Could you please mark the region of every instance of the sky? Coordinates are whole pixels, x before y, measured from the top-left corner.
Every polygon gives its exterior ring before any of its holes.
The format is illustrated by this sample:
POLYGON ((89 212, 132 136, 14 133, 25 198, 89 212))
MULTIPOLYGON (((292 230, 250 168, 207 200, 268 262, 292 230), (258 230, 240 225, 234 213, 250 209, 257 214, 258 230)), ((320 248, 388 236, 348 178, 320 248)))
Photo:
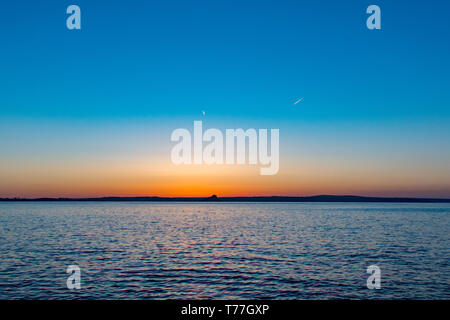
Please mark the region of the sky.
POLYGON ((377 196, 450 197, 450 3, 446 1, 267 1, 95 1, 48 1, 15 1, 2 4, 0 12, 0 197, 166 196, 227 196, 345 194, 377 196), (204 128, 276 128, 280 130, 280 170, 275 176, 260 176, 259 165, 176 165, 171 162, 171 132, 179 127, 193 130, 194 120, 202 120, 204 128), (81 7, 81 30, 68 30, 66 9, 71 3, 81 7), (366 7, 376 3, 381 9, 381 30, 368 30, 366 7))

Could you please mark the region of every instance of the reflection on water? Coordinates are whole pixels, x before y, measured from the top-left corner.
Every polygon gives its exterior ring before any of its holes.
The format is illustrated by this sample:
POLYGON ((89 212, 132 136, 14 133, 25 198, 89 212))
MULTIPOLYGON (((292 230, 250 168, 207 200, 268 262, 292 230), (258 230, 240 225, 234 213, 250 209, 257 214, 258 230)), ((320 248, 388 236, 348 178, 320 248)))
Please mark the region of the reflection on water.
POLYGON ((102 202, 80 203, 42 203, 0 203, 0 299, 70 299, 75 298, 106 299, 254 299, 285 299, 382 298, 435 299, 450 298, 450 204, 427 204, 241 203, 118 203, 102 202), (81 268, 81 290, 71 292, 66 286, 66 267, 76 264, 81 268), (366 286, 366 267, 374 264, 381 268, 381 290, 369 290, 366 286))

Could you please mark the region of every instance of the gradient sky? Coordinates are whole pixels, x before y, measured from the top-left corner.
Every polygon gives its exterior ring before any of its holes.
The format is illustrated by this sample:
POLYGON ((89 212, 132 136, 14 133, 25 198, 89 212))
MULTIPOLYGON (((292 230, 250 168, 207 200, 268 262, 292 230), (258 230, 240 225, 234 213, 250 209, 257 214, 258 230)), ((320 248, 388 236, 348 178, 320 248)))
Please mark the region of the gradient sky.
POLYGON ((3 3, 0 18, 0 197, 175 195, 194 196, 261 195, 358 194, 356 195, 450 197, 450 2, 444 1, 240 1, 56 1, 18 1, 3 3), (274 176, 259 176, 259 166, 175 166, 170 159, 170 133, 179 126, 192 130, 193 120, 202 120, 205 128, 280 128, 280 172, 274 176), (72 32, 66 28, 66 7, 71 4, 80 5, 82 13, 82 30, 72 32), (380 5, 382 14, 382 30, 366 29, 366 8, 371 4, 380 5), (292 104, 303 96, 299 105, 292 104))

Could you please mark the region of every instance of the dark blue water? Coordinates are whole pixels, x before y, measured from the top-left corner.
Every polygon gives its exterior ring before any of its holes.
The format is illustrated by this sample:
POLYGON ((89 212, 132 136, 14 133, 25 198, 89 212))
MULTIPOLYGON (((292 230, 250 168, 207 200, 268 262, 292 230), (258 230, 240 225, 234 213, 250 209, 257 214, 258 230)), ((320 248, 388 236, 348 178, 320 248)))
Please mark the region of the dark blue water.
POLYGON ((334 299, 339 298, 364 299, 450 299, 450 204, 373 204, 229 203, 225 204, 161 203, 67 203, 0 203, 0 299, 205 299, 334 299), (76 264, 81 268, 81 290, 69 290, 66 285, 67 276, 66 267, 76 264), (367 276, 366 270, 369 265, 377 265, 381 270, 381 290, 369 290, 366 285, 367 276))

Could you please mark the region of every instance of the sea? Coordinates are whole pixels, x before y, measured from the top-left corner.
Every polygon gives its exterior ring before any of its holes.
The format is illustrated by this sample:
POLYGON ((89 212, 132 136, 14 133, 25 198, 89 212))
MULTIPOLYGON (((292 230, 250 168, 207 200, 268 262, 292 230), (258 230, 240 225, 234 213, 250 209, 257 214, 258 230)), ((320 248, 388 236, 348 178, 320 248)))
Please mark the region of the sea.
POLYGON ((0 202, 0 299, 300 299, 450 299, 450 204, 414 203, 286 203, 155 202, 0 202), (377 270, 378 288, 374 287, 374 275, 373 270, 377 270), (79 289, 73 287, 74 282, 79 284, 79 289))

